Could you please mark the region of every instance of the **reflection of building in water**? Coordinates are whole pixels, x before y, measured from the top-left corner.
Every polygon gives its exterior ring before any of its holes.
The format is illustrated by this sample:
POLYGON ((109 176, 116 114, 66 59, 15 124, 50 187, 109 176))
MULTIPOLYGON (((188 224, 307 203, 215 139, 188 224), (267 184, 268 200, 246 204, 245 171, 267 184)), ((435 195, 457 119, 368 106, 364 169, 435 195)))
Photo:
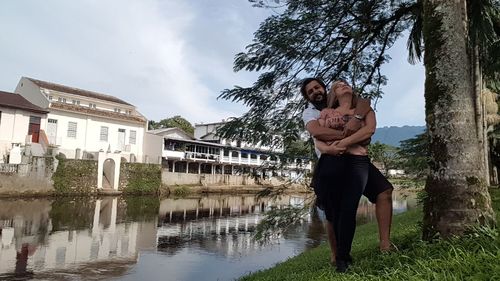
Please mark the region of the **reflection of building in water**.
POLYGON ((401 191, 399 192, 393 192, 393 208, 394 214, 396 214, 401 213, 414 208, 417 206, 417 202, 416 195, 415 193, 401 191))
POLYGON ((292 204, 298 206, 304 204, 304 197, 286 195, 274 200, 267 198, 258 200, 254 197, 230 196, 214 198, 209 197, 198 199, 164 199, 160 205, 160 224, 157 235, 158 250, 172 254, 183 248, 185 243, 195 243, 203 250, 220 254, 226 256, 245 255, 258 249, 261 245, 252 238, 252 232, 263 217, 263 213, 274 207, 279 208, 292 204))
MULTIPOLYGON (((90 262, 110 261, 114 259, 136 261, 139 249, 154 247, 156 222, 145 222, 117 223, 117 216, 118 210, 117 198, 109 198, 101 200, 96 200, 92 228, 75 229, 70 226, 68 230, 52 231, 52 222, 49 217, 50 201, 37 200, 29 202, 24 207, 13 210, 9 213, 3 212, 6 208, 3 201, 0 205, 2 224, 0 255, 0 273, 18 273, 19 266, 26 262, 26 268, 40 272, 55 269, 60 269, 83 265, 90 262), (32 206, 39 203, 44 206, 32 206), (28 260, 19 260, 23 258, 28 260)), ((13 202, 18 205, 19 201, 13 202)))
POLYGON ((283 195, 276 199, 264 198, 257 199, 255 196, 231 196, 209 197, 186 199, 165 199, 161 201, 159 211, 161 221, 168 222, 174 222, 187 220, 191 220, 204 217, 209 217, 241 215, 251 213, 262 212, 274 206, 278 207, 283 206, 303 204, 304 198, 300 196, 283 195))

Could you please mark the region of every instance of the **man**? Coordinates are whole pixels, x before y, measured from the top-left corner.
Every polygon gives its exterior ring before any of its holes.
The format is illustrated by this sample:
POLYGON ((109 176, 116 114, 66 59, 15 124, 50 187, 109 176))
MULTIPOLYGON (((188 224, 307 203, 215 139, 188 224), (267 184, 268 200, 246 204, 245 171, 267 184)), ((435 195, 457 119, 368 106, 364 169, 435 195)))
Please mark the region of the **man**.
MULTIPOLYGON (((359 99, 356 106, 354 117, 349 120, 345 127, 344 131, 335 130, 320 125, 318 121, 321 110, 327 107, 327 101, 326 86, 321 79, 315 78, 307 78, 302 82, 301 92, 303 96, 309 103, 303 113, 303 121, 308 132, 317 140, 325 142, 334 142, 352 134, 361 128, 364 116, 371 110, 369 101, 364 99, 359 99)), ((373 203, 376 204, 376 216, 379 229, 379 249, 382 251, 389 251, 391 247, 390 238, 390 229, 392 218, 392 193, 393 187, 374 165, 370 163, 368 181, 363 194, 373 203)), ((327 220, 327 232, 332 254, 331 262, 334 263, 336 250, 335 237, 332 223, 327 220)), ((343 153, 346 148, 338 147, 333 143, 329 148, 326 153, 335 155, 343 153)), ((321 154, 316 147, 316 152, 319 158, 321 154)), ((313 175, 313 185, 315 178, 313 175)))

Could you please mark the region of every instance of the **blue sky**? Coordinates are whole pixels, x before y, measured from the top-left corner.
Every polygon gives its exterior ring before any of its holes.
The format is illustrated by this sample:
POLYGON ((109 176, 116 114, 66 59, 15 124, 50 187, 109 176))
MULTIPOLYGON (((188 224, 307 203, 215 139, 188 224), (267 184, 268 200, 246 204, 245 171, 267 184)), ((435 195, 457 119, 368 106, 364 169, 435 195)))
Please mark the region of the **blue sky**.
MULTIPOLYGON (((180 114, 193 123, 220 121, 231 116, 238 116, 247 109, 241 105, 215 99, 222 90, 237 85, 250 86, 256 78, 255 73, 233 72, 233 61, 235 54, 242 51, 251 41, 259 23, 269 15, 269 11, 251 7, 247 0, 83 0, 76 1, 57 0, 1 0, 0 5, 0 47, 0 90, 13 92, 21 75, 116 96, 137 106, 139 111, 149 119, 158 120, 180 114)), ((389 79, 388 85, 384 88, 385 96, 377 104, 378 126, 425 125, 423 92, 424 70, 421 65, 413 66, 406 61, 405 39, 402 39, 390 51, 392 61, 383 68, 389 79)))

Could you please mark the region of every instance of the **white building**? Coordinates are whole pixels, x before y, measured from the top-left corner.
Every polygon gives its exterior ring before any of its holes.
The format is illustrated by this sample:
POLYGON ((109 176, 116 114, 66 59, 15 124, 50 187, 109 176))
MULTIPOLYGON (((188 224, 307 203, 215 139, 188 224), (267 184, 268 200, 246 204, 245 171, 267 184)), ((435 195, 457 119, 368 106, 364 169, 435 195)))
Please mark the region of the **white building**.
POLYGON ((230 140, 218 137, 216 133, 217 129, 227 123, 223 120, 222 122, 208 123, 195 124, 195 128, 194 135, 195 139, 209 142, 218 143, 224 145, 235 147, 239 147, 245 149, 255 149, 263 151, 267 151, 275 153, 284 153, 284 146, 279 136, 273 136, 276 140, 276 144, 274 147, 261 145, 260 143, 256 144, 250 143, 243 140, 230 140))
POLYGON ((147 119, 137 111, 136 107, 118 98, 112 96, 25 77, 22 77, 17 86, 15 92, 21 95, 29 101, 45 110, 49 111, 46 122, 40 126, 45 127, 49 144, 58 147, 58 151, 68 158, 76 158, 95 159, 98 151, 120 152, 124 160, 134 162, 143 162, 145 158, 143 151, 144 134, 147 128, 147 119))
POLYGON ((22 146, 28 143, 42 143, 46 145, 47 139, 44 133, 47 122, 47 115, 48 111, 31 103, 21 95, 0 91, 0 163, 7 163, 7 156, 12 148, 16 146, 22 146))
MULTIPOLYGON (((162 158, 163 158, 163 165, 170 172, 192 174, 217 174, 228 175, 257 174, 269 176, 278 175, 292 178, 296 178, 305 172, 311 171, 311 163, 309 159, 286 159, 282 157, 281 148, 278 152, 267 147, 251 146, 249 143, 241 142, 218 140, 213 131, 208 130, 202 126, 196 125, 194 138, 178 128, 165 128, 148 131, 148 132, 164 138, 162 158), (199 126, 204 129, 196 129, 199 126), (203 139, 196 138, 197 135, 203 139)), ((214 124, 207 124, 203 126, 210 126, 214 124)))

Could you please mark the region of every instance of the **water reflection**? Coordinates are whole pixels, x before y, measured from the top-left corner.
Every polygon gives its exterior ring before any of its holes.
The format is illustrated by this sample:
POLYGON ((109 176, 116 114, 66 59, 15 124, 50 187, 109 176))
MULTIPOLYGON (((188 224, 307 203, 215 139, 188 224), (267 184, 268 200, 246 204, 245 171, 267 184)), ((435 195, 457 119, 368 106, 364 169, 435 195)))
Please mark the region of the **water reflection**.
POLYGON ((159 225, 157 233, 158 241, 158 250, 173 255, 187 243, 199 249, 224 257, 244 256, 257 251, 263 247, 252 239, 251 234, 261 219, 264 213, 274 206, 278 208, 290 205, 304 204, 304 196, 286 195, 273 200, 265 198, 258 200, 253 196, 222 196, 180 200, 168 199, 162 200, 160 206, 159 225))
POLYGON ((115 260, 136 262, 139 249, 154 248, 156 221, 127 222, 126 212, 119 212, 119 198, 91 199, 77 198, 51 201, 47 200, 23 200, 7 201, 3 200, 0 204, 1 235, 0 262, 0 272, 3 278, 24 277, 29 276, 34 272, 38 273, 55 270, 68 269, 91 262, 96 264, 115 260))
MULTIPOLYGON (((293 195, 282 196, 276 200, 266 199, 256 200, 254 196, 217 195, 183 199, 143 197, 69 198, 53 200, 46 199, 26 200, 0 200, 0 279, 77 280, 101 280, 113 278, 128 280, 165 280, 165 274, 169 273, 167 280, 230 280, 249 272, 265 268, 307 249, 318 245, 325 237, 321 213, 313 212, 306 218, 306 222, 290 229, 277 244, 263 246, 252 239, 251 234, 265 212, 274 206, 279 208, 284 206, 302 204, 304 197, 293 195)), ((359 222, 375 219, 373 207, 364 200, 359 208, 359 222)), ((403 211, 415 205, 414 199, 401 198, 394 201, 395 212, 403 211)))

